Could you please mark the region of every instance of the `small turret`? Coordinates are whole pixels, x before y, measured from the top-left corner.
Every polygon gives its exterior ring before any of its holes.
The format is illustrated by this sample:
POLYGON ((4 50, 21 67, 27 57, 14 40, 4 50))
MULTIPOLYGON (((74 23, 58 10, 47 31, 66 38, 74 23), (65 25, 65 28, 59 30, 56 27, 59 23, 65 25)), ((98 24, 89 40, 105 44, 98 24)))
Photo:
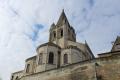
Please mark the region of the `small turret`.
POLYGON ((50 30, 57 28, 56 27, 54 23, 53 22, 50 28, 50 30))

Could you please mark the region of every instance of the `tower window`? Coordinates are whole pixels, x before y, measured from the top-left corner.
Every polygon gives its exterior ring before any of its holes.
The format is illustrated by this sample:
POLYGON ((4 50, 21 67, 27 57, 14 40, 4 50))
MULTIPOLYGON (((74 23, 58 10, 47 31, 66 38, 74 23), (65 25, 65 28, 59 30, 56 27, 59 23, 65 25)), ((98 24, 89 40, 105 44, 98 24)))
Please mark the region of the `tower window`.
POLYGON ((29 73, 30 69, 30 64, 27 64, 26 72, 29 73))
POLYGON ((68 54, 64 54, 64 64, 67 64, 68 62, 68 54))
POLYGON ((42 64, 43 54, 41 52, 39 55, 39 59, 38 64, 42 64))
POLYGON ((54 60, 54 56, 53 52, 50 52, 49 55, 48 63, 51 64, 53 64, 54 60))
POLYGON ((61 37, 63 37, 63 29, 61 29, 61 37))
POLYGON ((54 30, 53 35, 55 39, 56 37, 56 32, 54 30))

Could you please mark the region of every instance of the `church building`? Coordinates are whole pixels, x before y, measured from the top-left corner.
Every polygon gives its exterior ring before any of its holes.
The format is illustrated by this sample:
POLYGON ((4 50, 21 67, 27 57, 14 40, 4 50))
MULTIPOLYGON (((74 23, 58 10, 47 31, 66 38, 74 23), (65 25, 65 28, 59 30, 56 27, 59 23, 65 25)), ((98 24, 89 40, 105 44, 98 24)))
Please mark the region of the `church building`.
POLYGON ((11 78, 11 80, 120 80, 120 37, 117 37, 117 38, 113 46, 111 51, 109 52, 98 54, 98 56, 99 57, 95 58, 87 42, 83 43, 77 42, 76 39, 76 35, 74 27, 71 26, 65 14, 64 10, 63 10, 56 24, 54 23, 52 24, 49 30, 49 41, 46 43, 39 45, 36 50, 36 55, 25 60, 25 67, 23 70, 16 72, 12 73, 11 78))

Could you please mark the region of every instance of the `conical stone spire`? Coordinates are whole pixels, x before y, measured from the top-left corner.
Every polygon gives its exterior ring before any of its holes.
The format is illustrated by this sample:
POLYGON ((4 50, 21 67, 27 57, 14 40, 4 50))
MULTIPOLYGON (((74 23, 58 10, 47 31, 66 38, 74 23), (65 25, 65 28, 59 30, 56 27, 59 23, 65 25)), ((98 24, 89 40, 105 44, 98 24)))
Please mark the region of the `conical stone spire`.
POLYGON ((61 26, 62 24, 66 23, 70 24, 69 23, 65 14, 64 9, 63 9, 61 14, 57 23, 57 26, 61 26))

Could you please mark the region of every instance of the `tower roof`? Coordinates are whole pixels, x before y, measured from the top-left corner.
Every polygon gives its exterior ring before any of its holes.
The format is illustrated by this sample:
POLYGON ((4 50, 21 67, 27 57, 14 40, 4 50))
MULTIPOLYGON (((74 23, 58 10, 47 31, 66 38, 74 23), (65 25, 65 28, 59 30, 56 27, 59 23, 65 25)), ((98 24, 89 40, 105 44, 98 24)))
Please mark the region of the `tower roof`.
POLYGON ((64 9, 63 9, 61 14, 58 20, 57 25, 59 26, 63 24, 65 22, 66 23, 67 22, 69 24, 68 20, 64 11, 64 9))

